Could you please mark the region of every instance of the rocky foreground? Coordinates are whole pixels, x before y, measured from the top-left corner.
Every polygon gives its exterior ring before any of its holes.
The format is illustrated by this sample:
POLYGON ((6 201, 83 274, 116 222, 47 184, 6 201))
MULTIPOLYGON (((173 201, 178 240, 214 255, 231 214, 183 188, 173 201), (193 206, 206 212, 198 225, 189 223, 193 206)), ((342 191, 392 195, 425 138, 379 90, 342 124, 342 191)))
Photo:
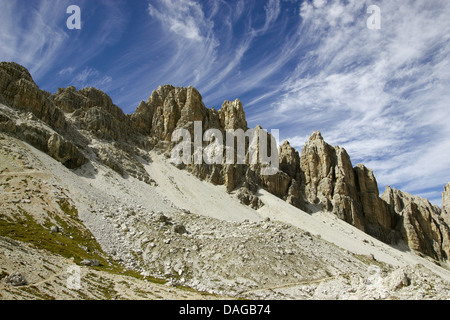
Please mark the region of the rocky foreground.
POLYGON ((273 176, 261 176, 261 165, 191 165, 175 167, 166 161, 172 148, 171 135, 176 128, 193 129, 193 121, 202 121, 203 129, 248 129, 242 104, 238 100, 225 102, 220 110, 206 108, 198 91, 193 88, 160 87, 130 115, 125 115, 105 93, 93 88, 78 90, 70 87, 51 94, 39 89, 26 69, 14 63, 0 63, 0 186, 2 200, 0 215, 1 298, 94 299, 178 298, 196 299, 224 297, 290 299, 442 299, 450 297, 448 258, 450 254, 449 207, 450 185, 445 186, 442 209, 432 205, 428 201, 388 187, 381 197, 372 171, 361 164, 353 167, 345 149, 328 145, 319 132, 314 132, 300 154, 286 142, 279 148, 280 172, 273 176), (82 290, 67 290, 68 266, 82 267, 82 290))

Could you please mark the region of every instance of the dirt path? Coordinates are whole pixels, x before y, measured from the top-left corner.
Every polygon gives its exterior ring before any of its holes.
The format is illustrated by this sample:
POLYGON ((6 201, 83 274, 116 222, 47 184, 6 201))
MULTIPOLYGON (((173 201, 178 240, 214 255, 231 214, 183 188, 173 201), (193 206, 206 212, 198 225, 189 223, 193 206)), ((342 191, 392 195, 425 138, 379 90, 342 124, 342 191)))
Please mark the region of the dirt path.
POLYGON ((320 283, 325 281, 337 279, 339 277, 337 276, 334 276, 330 277, 325 277, 317 279, 300 281, 301 282, 290 283, 278 286, 275 286, 257 289, 252 290, 241 293, 244 295, 260 292, 270 290, 274 290, 288 288, 303 285, 308 285, 316 283, 320 283))

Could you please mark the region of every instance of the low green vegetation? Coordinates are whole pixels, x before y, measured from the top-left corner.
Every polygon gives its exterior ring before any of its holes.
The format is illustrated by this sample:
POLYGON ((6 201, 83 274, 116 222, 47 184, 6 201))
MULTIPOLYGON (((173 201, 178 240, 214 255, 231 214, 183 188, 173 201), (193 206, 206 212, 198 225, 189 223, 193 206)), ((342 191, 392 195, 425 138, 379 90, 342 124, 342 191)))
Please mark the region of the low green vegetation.
POLYGON ((78 210, 66 200, 58 202, 62 211, 66 213, 71 219, 62 219, 61 216, 51 212, 47 212, 49 216, 56 222, 62 231, 58 232, 51 232, 50 228, 53 224, 48 218, 42 226, 28 212, 19 206, 13 214, 15 219, 8 218, 4 215, 0 214, 0 237, 4 237, 31 244, 39 248, 72 260, 79 265, 85 259, 94 259, 100 262, 100 266, 92 266, 91 268, 99 271, 103 271, 125 276, 128 276, 158 284, 167 284, 166 280, 161 279, 150 276, 143 276, 138 272, 124 268, 116 262, 107 259, 107 255, 101 248, 91 233, 78 222, 78 210))
MULTIPOLYGON (((75 263, 79 263, 84 259, 98 259, 102 264, 106 264, 106 260, 96 252, 101 252, 101 249, 97 242, 90 237, 86 237, 87 230, 81 231, 70 227, 68 223, 64 223, 64 233, 60 232, 50 232, 51 221, 49 221, 42 225, 36 222, 30 214, 19 206, 15 215, 16 220, 8 219, 4 216, 0 216, 0 236, 32 244, 38 248, 43 249, 62 256, 69 259, 74 258, 75 263), (90 248, 88 253, 81 247, 90 248)), ((62 219, 58 223, 63 223, 62 219)))

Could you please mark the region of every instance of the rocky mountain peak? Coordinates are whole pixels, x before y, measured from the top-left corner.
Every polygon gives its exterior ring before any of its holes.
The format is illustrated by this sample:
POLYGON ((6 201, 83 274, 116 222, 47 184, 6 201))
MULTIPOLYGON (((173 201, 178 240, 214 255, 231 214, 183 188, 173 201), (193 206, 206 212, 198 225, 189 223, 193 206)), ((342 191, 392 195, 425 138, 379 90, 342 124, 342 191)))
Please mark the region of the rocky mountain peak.
MULTIPOLYGON (((175 145, 171 140, 174 130, 182 128, 188 130, 193 138, 194 121, 201 121, 203 131, 213 128, 224 133, 227 129, 249 129, 241 100, 225 101, 219 110, 206 107, 198 90, 193 87, 183 88, 166 85, 158 87, 146 101, 142 101, 132 115, 125 115, 106 93, 94 88, 85 88, 78 91, 75 87, 61 88, 54 94, 40 90, 26 69, 14 63, 0 63, 0 102, 6 106, 0 110, 0 130, 29 143, 48 154, 69 168, 77 168, 89 162, 99 162, 126 177, 131 176, 152 185, 152 180, 143 165, 148 159, 148 151, 154 149, 169 155, 175 145)), ((381 198, 374 172, 360 163, 354 167, 345 148, 328 144, 319 131, 314 131, 300 153, 286 141, 274 152, 279 154, 279 170, 275 175, 261 175, 261 164, 237 164, 217 163, 213 165, 198 164, 181 166, 197 177, 225 187, 228 192, 233 193, 245 204, 257 209, 264 205, 257 195, 258 188, 263 188, 292 205, 303 210, 326 210, 363 231, 387 243, 394 243, 401 239, 411 248, 437 259, 449 259, 448 226, 445 222, 450 206, 450 184, 444 188, 442 212, 427 201, 388 187, 381 198)), ((207 147, 212 141, 202 141, 203 147, 207 147)), ((262 126, 256 126, 255 133, 262 131, 262 126)), ((246 150, 245 159, 249 160, 249 154, 246 150)))
POLYGON ((305 176, 304 182, 306 199, 310 202, 322 206, 325 210, 334 212, 340 218, 364 230, 364 223, 361 219, 362 215, 360 206, 358 205, 355 181, 353 169, 350 158, 344 148, 337 147, 333 147, 324 141, 320 132, 314 131, 309 140, 305 145, 301 154, 301 168, 305 176))
POLYGON ((323 142, 323 138, 321 132, 317 131, 314 131, 311 135, 309 139, 309 141, 322 140, 323 142))
POLYGON ((239 129, 243 129, 245 132, 248 128, 247 123, 243 106, 240 100, 236 99, 234 102, 226 101, 224 102, 221 109, 219 111, 219 115, 221 127, 225 129, 232 129, 234 130, 239 129))
POLYGON ((2 78, 5 78, 5 74, 9 76, 10 77, 9 81, 16 81, 22 79, 26 80, 30 82, 35 83, 31 75, 28 70, 24 67, 14 62, 0 62, 0 69, 3 73, 2 78))
POLYGON ((298 151, 290 145, 289 141, 284 141, 280 148, 279 154, 280 156, 280 170, 287 173, 291 177, 297 177, 300 173, 300 156, 298 151))

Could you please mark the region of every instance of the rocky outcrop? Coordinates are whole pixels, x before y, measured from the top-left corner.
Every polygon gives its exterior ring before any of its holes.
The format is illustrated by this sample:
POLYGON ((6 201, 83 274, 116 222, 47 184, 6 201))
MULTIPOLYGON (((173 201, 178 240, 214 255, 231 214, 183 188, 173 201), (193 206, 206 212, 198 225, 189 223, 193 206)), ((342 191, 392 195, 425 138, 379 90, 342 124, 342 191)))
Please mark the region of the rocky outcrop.
POLYGON ((438 260, 447 260, 449 256, 450 232, 439 207, 431 205, 429 201, 388 187, 381 197, 373 171, 360 164, 353 168, 349 156, 343 148, 333 147, 326 143, 319 132, 314 132, 302 150, 301 161, 301 170, 304 174, 304 187, 306 199, 310 202, 319 205, 324 209, 334 213, 341 219, 353 225, 371 235, 387 243, 396 244, 400 239, 411 249, 438 260))
POLYGON ((444 187, 444 191, 442 195, 442 215, 444 219, 445 222, 449 225, 450 225, 450 183, 449 183, 445 186, 444 187))
POLYGON ((450 253, 450 230, 447 224, 442 220, 440 208, 432 204, 427 200, 395 189, 388 186, 381 197, 385 201, 390 205, 399 217, 397 228, 400 232, 403 240, 407 245, 411 249, 419 252, 438 260, 448 260, 450 253))
POLYGON ((71 114, 70 118, 72 122, 77 128, 91 132, 99 139, 119 141, 129 139, 133 135, 133 131, 130 120, 118 106, 114 105, 110 97, 100 90, 93 88, 86 88, 78 91, 73 87, 65 89, 58 89, 57 93, 50 96, 50 100, 54 102, 55 106, 67 113, 71 114))
POLYGON ((189 129, 193 135, 193 121, 201 121, 203 124, 203 129, 214 128, 219 128, 219 115, 217 111, 213 109, 207 109, 202 101, 202 97, 198 91, 193 87, 185 88, 178 88, 168 85, 160 87, 152 93, 147 102, 142 101, 131 118, 133 125, 143 134, 151 136, 155 144, 160 141, 170 141, 173 131, 178 128, 182 128, 189 129))
POLYGON ((301 188, 304 177, 300 167, 300 156, 297 150, 290 145, 288 141, 286 141, 279 147, 279 172, 274 175, 263 176, 263 185, 268 191, 291 204, 305 211, 305 199, 301 188))
POLYGON ((233 102, 225 101, 222 106, 218 113, 220 120, 220 127, 224 129, 224 130, 231 129, 233 130, 240 129, 247 131, 248 128, 242 103, 239 99, 234 100, 233 102))
POLYGON ((397 239, 395 231, 394 232, 397 221, 394 211, 388 204, 380 198, 377 182, 372 170, 367 168, 363 164, 358 164, 354 169, 358 199, 364 216, 366 232, 387 243, 395 243, 397 239))
MULTIPOLYGON (((242 103, 237 99, 231 102, 226 100, 219 110, 206 108, 198 91, 194 87, 184 88, 178 88, 168 85, 158 87, 146 102, 142 101, 131 118, 134 127, 138 129, 141 134, 149 135, 153 145, 163 152, 169 152, 177 144, 172 141, 172 134, 177 129, 186 129, 190 134, 193 143, 194 137, 194 121, 201 122, 202 136, 208 129, 216 129, 221 132, 223 145, 216 151, 224 154, 222 163, 211 165, 194 163, 194 154, 192 154, 191 164, 180 164, 179 167, 186 169, 199 178, 203 179, 218 185, 224 185, 228 192, 237 190, 237 196, 244 203, 256 208, 262 204, 254 195, 258 186, 262 185, 281 197, 285 196, 290 185, 290 178, 281 173, 275 178, 262 181, 260 173, 261 165, 250 165, 249 152, 249 145, 253 142, 247 139, 245 149, 246 164, 226 164, 226 146, 227 130, 235 130, 240 129, 246 132, 248 128, 242 103)), ((201 146, 205 149, 212 145, 212 141, 202 141, 201 146)), ((257 126, 254 132, 256 136, 262 128, 257 126)), ((237 156, 237 146, 234 144, 234 155, 237 156)))
POLYGON ((27 112, 31 112, 37 117, 57 130, 66 130, 66 121, 63 113, 59 108, 55 108, 49 99, 50 93, 40 90, 35 83, 27 69, 13 62, 0 62, 0 102, 11 107, 15 107, 27 112))
POLYGON ((2 131, 13 135, 30 144, 36 148, 46 153, 70 169, 77 168, 88 161, 82 152, 70 141, 68 141, 58 133, 41 121, 31 113, 28 113, 26 117, 21 118, 16 114, 2 107, 0 110, 0 131, 2 131))
POLYGON ((358 197, 354 172, 350 159, 345 149, 338 147, 333 147, 325 142, 320 132, 316 131, 311 136, 309 140, 305 145, 301 153, 300 164, 301 169, 305 177, 304 186, 306 200, 311 203, 321 205, 325 210, 333 212, 341 219, 351 224, 364 231, 365 230, 362 209, 358 201, 358 197))
POLYGON ((95 154, 95 160, 99 161, 125 176, 132 176, 149 183, 153 183, 142 165, 137 159, 135 155, 141 156, 135 147, 148 148, 149 143, 142 137, 135 133, 131 125, 131 120, 112 102, 111 98, 101 91, 94 88, 88 88, 77 91, 74 87, 59 90, 53 95, 39 89, 26 69, 18 64, 2 62, 0 66, 0 102, 7 106, 0 110, 0 129, 25 141, 59 161, 70 169, 75 169, 89 161, 87 154, 95 154), (100 140, 95 148, 88 145, 92 143, 93 137, 100 140), (100 142, 105 140, 109 143, 100 142))
POLYGON ((77 168, 86 163, 88 161, 81 152, 70 142, 64 139, 63 137, 56 133, 52 133, 47 142, 47 153, 52 157, 60 162, 64 165, 69 168, 77 168))

